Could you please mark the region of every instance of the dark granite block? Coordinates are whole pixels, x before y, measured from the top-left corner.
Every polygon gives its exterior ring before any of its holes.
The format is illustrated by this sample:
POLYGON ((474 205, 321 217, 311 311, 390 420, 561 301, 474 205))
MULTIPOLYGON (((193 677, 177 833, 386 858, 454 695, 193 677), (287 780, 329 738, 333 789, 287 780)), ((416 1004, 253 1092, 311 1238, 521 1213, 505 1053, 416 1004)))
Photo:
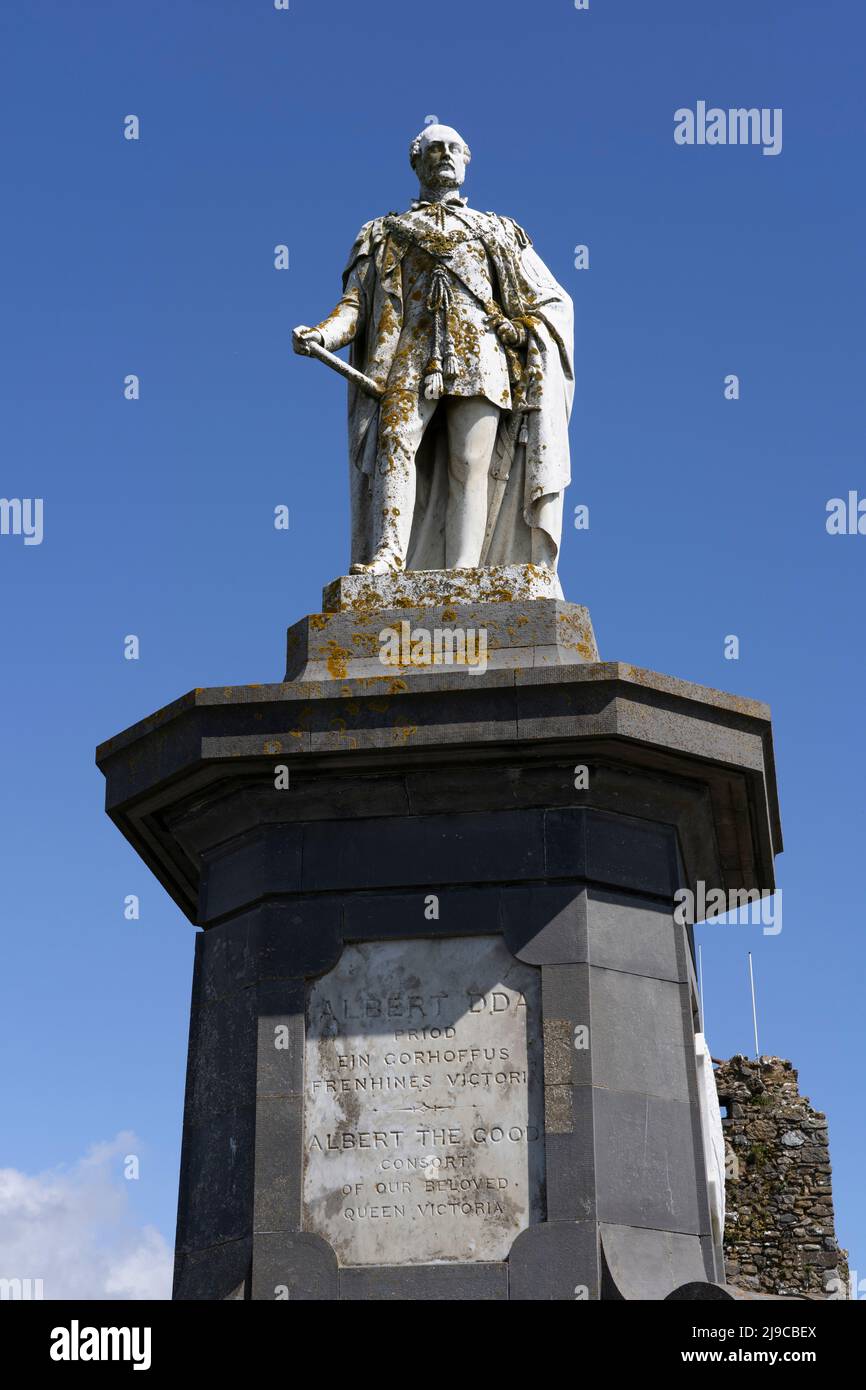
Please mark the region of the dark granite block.
POLYGON ((253 1166, 255 1124, 254 1107, 249 1105, 241 1109, 224 1113, 203 1124, 185 1127, 178 1218, 178 1253, 185 1253, 242 1238, 250 1234, 252 1218, 253 1166))
POLYGON ((545 1046, 545 1088, 566 1084, 572 1087, 591 1084, 593 1072, 593 1043, 591 981, 589 966, 582 965, 543 966, 542 974, 543 1021, 545 1046))
POLYGON ((443 1264, 442 1265, 357 1267, 341 1269, 339 1277, 341 1299, 357 1301, 488 1301, 505 1300, 508 1296, 508 1267, 503 1263, 443 1264))
POLYGON ((601 883, 609 883, 619 888, 671 898, 677 886, 676 871, 676 838, 674 828, 622 816, 609 815, 599 812, 587 812, 587 877, 601 883))
POLYGON ((195 1036, 191 1041, 187 1123, 194 1125, 204 1124, 224 1112, 238 1109, 250 1103, 255 1080, 256 1025, 254 992, 250 987, 228 997, 200 1007, 196 1014, 195 1036))
POLYGON ((590 1086, 578 1086, 570 1089, 572 1129, 555 1132, 546 1128, 545 1147, 547 1170, 547 1215, 549 1221, 593 1221, 596 1216, 596 1196, 598 1180, 593 1099, 594 1092, 590 1086))
POLYGON ((418 935, 443 937, 481 934, 496 934, 500 929, 500 890, 496 887, 454 889, 448 885, 428 885, 413 892, 367 893, 348 895, 343 899, 343 934, 346 941, 397 938, 418 935), (430 901, 432 895, 437 900, 435 904, 430 901))
POLYGON ((303 887, 305 891, 366 889, 414 884, 436 886, 541 877, 543 873, 542 816, 529 810, 497 813, 360 820, 350 826, 313 824, 306 827, 304 839, 303 887))
POLYGON ((184 1301, 207 1301, 220 1300, 241 1301, 247 1297, 252 1253, 252 1237, 248 1237, 209 1248, 175 1256, 173 1299, 184 1301))
POLYGON ((502 929, 509 948, 520 960, 537 965, 552 965, 587 961, 586 899, 584 890, 570 885, 538 886, 509 888, 502 892, 502 929))
POLYGON ((573 758, 535 764, 521 764, 511 759, 507 762, 474 762, 471 776, 467 777, 465 760, 461 758, 452 762, 407 772, 406 782, 412 814, 447 813, 456 810, 463 812, 564 806, 573 807, 581 795, 574 790, 573 758))
POLYGON ((210 1003, 229 996, 248 987, 256 979, 255 954, 250 948, 249 933, 249 914, 215 925, 199 935, 196 942, 198 968, 201 976, 201 995, 204 1003, 210 1003))
POLYGON ((268 894, 300 891, 303 835, 299 827, 287 825, 267 826, 259 832, 212 852, 207 861, 206 883, 202 895, 204 922, 238 910, 268 894))
POLYGON ((578 1301, 597 1300, 599 1296, 599 1266, 597 1228, 593 1221, 551 1221, 527 1229, 514 1241, 509 1258, 509 1298, 522 1301, 578 1301))
POLYGON ((336 1255, 327 1242, 315 1235, 307 1233, 262 1232, 255 1236, 253 1250, 252 1299, 262 1301, 335 1301, 338 1297, 338 1272, 336 1255))
POLYGON ((255 950, 257 976, 263 980, 316 975, 329 970, 339 957, 342 947, 340 902, 334 898, 285 897, 278 898, 260 905, 251 916, 251 947, 255 950))
POLYGON ((586 877, 586 812, 580 808, 547 810, 545 817, 545 863, 546 875, 550 878, 582 879, 586 877))

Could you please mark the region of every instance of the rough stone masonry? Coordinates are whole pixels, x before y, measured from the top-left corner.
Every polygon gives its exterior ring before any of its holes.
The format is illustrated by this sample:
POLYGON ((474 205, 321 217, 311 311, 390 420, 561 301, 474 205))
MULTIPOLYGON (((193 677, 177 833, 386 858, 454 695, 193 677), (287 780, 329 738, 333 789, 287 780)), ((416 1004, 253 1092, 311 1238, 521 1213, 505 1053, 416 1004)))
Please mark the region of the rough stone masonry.
POLYGON ((827 1120, 799 1093, 798 1076, 790 1061, 767 1055, 753 1060, 740 1055, 718 1065, 715 1076, 722 1113, 726 1153, 726 1213, 724 1246, 727 1280, 739 1288, 776 1296, 847 1297, 849 1275, 846 1251, 840 1249, 835 1235, 827 1120))

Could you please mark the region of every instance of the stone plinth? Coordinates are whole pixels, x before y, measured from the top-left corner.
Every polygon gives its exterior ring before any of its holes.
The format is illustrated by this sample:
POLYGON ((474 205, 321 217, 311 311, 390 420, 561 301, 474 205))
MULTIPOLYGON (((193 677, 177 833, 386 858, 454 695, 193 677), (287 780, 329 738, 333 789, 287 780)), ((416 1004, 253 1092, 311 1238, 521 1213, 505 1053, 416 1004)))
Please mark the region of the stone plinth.
POLYGON ((543 598, 563 599, 559 575, 546 567, 529 563, 458 570, 407 571, 382 576, 350 575, 337 578, 324 588, 322 605, 325 612, 353 609, 380 611, 396 608, 435 608, 461 604, 475 605, 480 602, 519 603, 543 598))
MULTIPOLYGON (((178 1221, 175 1298, 553 1300, 667 1296, 679 1286, 722 1280, 721 1254, 711 1235, 694 1048, 697 997, 689 934, 673 917, 673 896, 679 886, 773 889, 773 858, 781 845, 767 707, 628 666, 580 658, 538 662, 530 643, 521 662, 477 672, 452 667, 361 677, 334 670, 324 680, 195 690, 101 746, 97 759, 107 778, 107 812, 200 931, 197 937, 178 1221)), ((548 637, 571 606, 540 598, 524 616, 548 637)))
POLYGON ((347 679, 393 677, 452 669, 476 676, 487 670, 515 670, 598 661, 599 653, 587 608, 548 597, 529 600, 484 600, 428 606, 370 609, 361 605, 309 615, 288 630, 286 682, 342 681, 347 679))

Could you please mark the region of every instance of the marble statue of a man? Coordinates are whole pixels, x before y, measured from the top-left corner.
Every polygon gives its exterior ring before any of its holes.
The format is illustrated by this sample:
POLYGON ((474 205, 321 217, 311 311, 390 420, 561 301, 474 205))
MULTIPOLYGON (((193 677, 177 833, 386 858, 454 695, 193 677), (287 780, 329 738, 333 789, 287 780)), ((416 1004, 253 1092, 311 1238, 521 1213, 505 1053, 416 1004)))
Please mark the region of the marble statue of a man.
POLYGON ((292 337, 296 352, 309 353, 311 342, 333 352, 351 343, 351 364, 368 379, 368 389, 349 383, 349 440, 352 505, 352 572, 380 574, 401 570, 449 569, 530 562, 556 569, 562 528, 563 492, 570 479, 568 425, 573 394, 573 317, 571 300, 536 254, 525 231, 510 218, 470 208, 460 193, 471 151, 451 127, 431 123, 411 142, 410 161, 421 188, 408 210, 379 217, 361 227, 343 275, 343 295, 332 313, 314 328, 299 326, 292 337))

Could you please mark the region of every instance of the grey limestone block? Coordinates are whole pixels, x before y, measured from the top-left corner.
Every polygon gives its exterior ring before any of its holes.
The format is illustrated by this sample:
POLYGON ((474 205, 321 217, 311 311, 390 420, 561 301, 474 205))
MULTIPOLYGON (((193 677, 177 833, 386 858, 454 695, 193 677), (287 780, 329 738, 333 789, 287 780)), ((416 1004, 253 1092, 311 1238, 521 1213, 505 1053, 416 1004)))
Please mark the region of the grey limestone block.
POLYGON ((325 586, 322 596, 323 613, 344 611, 375 612, 412 607, 427 608, 444 605, 494 603, 501 607, 511 603, 563 597, 557 574, 546 567, 529 564, 509 564, 468 569, 410 570, 382 575, 356 574, 340 576, 325 586))
POLYGON ((555 572, 529 564, 460 571, 411 571, 381 576, 353 575, 340 577, 323 590, 323 613, 310 615, 288 629, 286 681, 327 683, 351 678, 400 677, 434 668, 470 671, 480 661, 481 669, 504 670, 598 660, 598 651, 589 613, 584 607, 564 602, 555 572), (429 649, 416 639, 428 635, 429 649))
POLYGON ((257 1022, 256 1087, 258 1095, 300 1096, 303 1090, 306 989, 303 978, 296 977, 291 979, 261 980, 256 991, 257 1022))
POLYGON ((597 1164, 597 1207, 599 1220, 616 1224, 702 1235, 708 1233, 708 1220, 700 1211, 697 1194, 700 1171, 692 1127, 691 1105, 687 1102, 667 1099, 645 1093, 593 1090, 597 1164))
POLYGON ((301 1228, 302 1210, 302 1178, 301 1157, 303 1145, 303 1097, 298 1095, 258 1094, 256 1106, 255 1159, 253 1226, 255 1232, 297 1231, 301 1228))
POLYGON ((630 894, 620 894, 594 886, 588 889, 586 898, 588 950, 590 960, 594 966, 661 979, 678 981, 682 978, 675 926, 670 909, 656 900, 630 894))
POLYGON ((630 1091, 686 1102, 690 1101, 688 1082, 689 1059, 686 1051, 680 1006, 681 988, 678 983, 621 971, 591 967, 591 985, 593 1079, 596 1085, 608 1091, 630 1091))
POLYGON ((618 1296, 627 1300, 660 1300, 668 1298, 679 1285, 694 1281, 705 1283, 707 1275, 700 1239, 692 1235, 632 1226, 621 1226, 603 1223, 599 1229, 606 1272, 615 1285, 618 1296))

